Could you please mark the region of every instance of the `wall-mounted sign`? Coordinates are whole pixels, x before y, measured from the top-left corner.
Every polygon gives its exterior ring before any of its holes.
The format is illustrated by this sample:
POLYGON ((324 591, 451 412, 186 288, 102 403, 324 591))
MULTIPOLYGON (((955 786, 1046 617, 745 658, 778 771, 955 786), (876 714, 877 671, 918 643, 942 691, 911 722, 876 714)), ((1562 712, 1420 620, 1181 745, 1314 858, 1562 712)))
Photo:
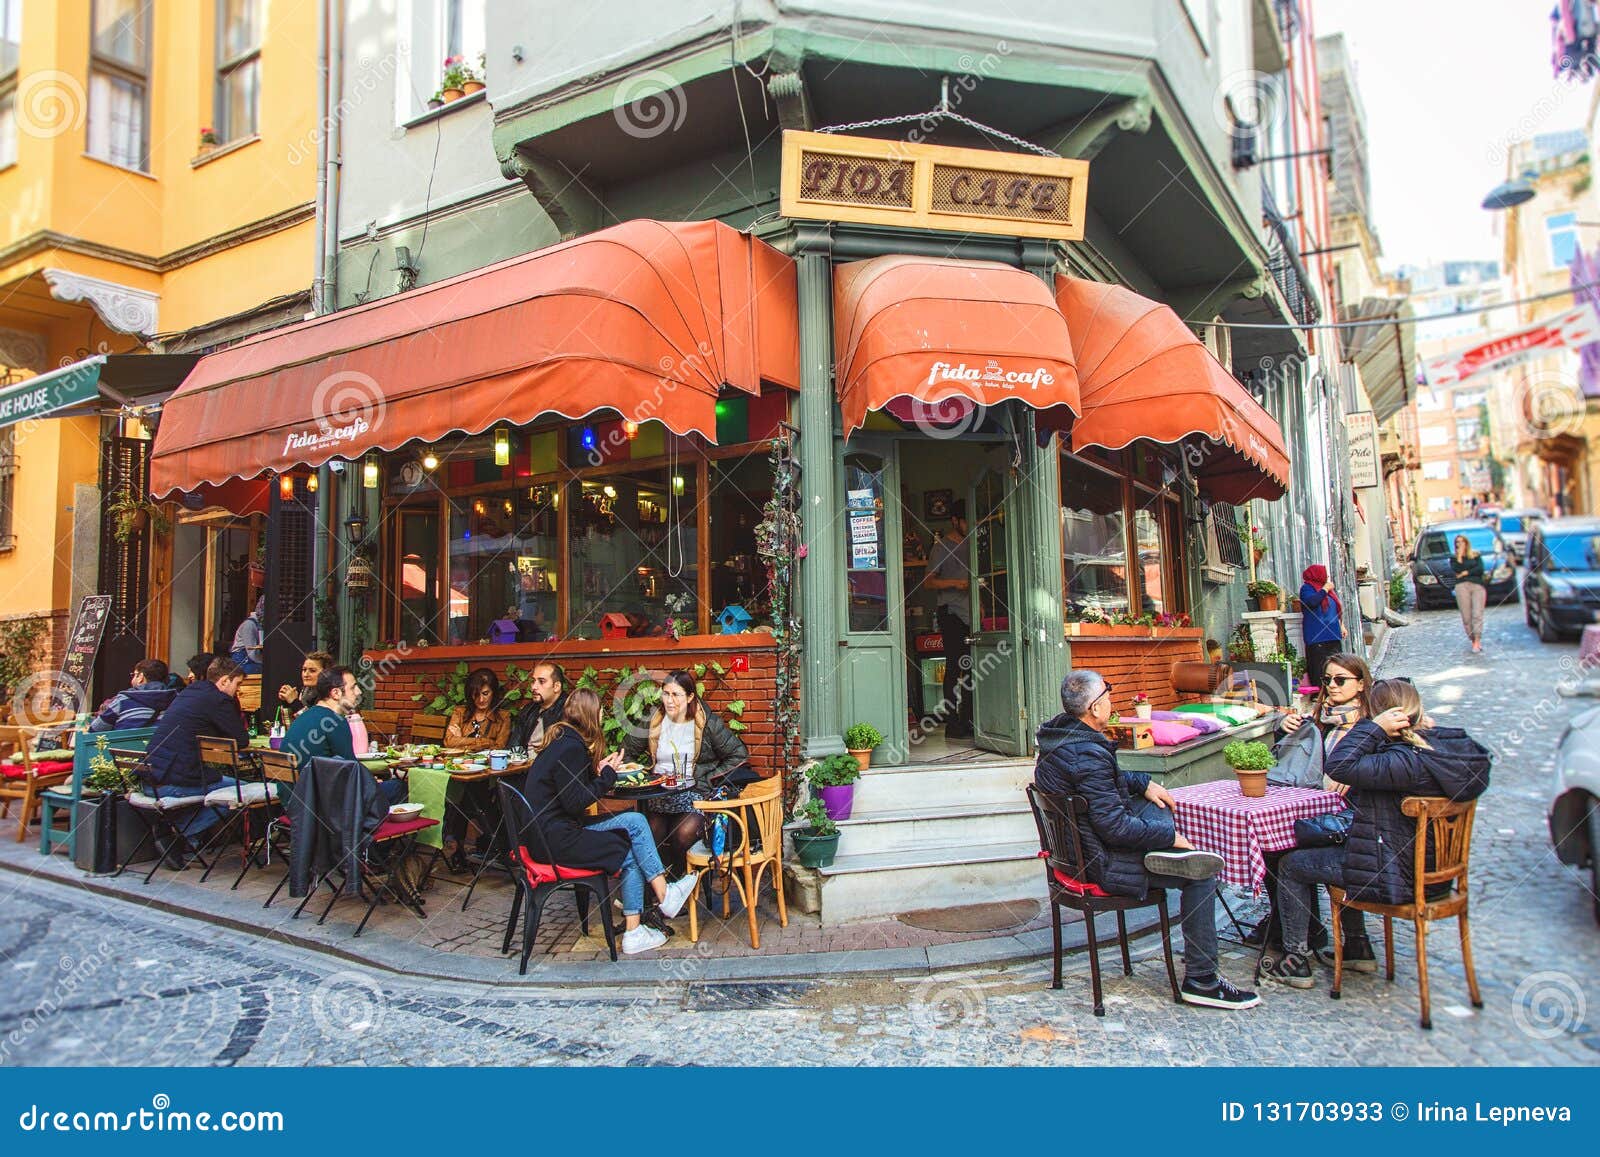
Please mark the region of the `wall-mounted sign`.
POLYGON ((1351 484, 1355 489, 1381 486, 1382 479, 1375 416, 1371 411, 1355 411, 1347 414, 1346 418, 1351 484))
POLYGON ((1089 165, 1087 161, 920 144, 832 134, 785 131, 780 208, 789 217, 1068 240, 1083 239, 1089 165))
POLYGON ((1531 359, 1564 349, 1576 350, 1592 343, 1600 342, 1600 316, 1593 305, 1585 305, 1527 327, 1498 336, 1468 348, 1423 362, 1424 377, 1430 386, 1436 388, 1457 384, 1481 374, 1503 369, 1531 359))

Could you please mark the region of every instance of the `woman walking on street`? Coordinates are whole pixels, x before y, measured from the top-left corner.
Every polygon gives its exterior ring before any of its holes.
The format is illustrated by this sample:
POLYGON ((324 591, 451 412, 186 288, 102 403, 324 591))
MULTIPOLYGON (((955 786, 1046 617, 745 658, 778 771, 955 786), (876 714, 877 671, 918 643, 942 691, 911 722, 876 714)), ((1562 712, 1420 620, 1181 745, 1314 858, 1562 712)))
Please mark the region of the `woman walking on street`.
POLYGON ((1340 651, 1342 643, 1342 604, 1330 580, 1326 567, 1321 564, 1312 564, 1305 569, 1299 596, 1302 608, 1304 641, 1306 645, 1306 676, 1309 683, 1321 687, 1324 664, 1340 651))
POLYGON ((1481 555, 1474 549, 1465 535, 1457 535, 1454 541, 1452 568, 1455 580, 1454 592, 1464 629, 1470 642, 1473 653, 1482 653, 1482 634, 1487 595, 1484 564, 1481 555))

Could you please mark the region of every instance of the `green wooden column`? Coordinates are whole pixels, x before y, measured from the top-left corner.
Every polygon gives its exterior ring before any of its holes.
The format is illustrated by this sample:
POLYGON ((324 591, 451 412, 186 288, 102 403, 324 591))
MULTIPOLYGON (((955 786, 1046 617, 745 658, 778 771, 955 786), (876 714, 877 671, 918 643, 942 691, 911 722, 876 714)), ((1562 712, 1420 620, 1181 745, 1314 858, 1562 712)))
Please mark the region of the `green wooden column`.
MULTIPOLYGON (((1023 408, 1019 433, 1021 456, 1015 498, 1025 527, 1024 600, 1022 641, 1029 742, 1038 726, 1060 712, 1060 684, 1070 667, 1070 652, 1064 640, 1064 597, 1060 531, 1061 522, 1059 435, 1042 447, 1038 443, 1036 413, 1030 408, 1023 408)), ((1053 287, 1058 246, 1048 242, 1022 241, 1024 267, 1053 287)))
POLYGON ((830 234, 825 227, 800 225, 797 234, 800 376, 798 416, 802 537, 807 553, 797 567, 798 599, 803 641, 801 700, 802 756, 809 758, 844 752, 840 696, 841 628, 835 586, 842 572, 841 541, 837 523, 840 507, 835 479, 833 354, 830 234))

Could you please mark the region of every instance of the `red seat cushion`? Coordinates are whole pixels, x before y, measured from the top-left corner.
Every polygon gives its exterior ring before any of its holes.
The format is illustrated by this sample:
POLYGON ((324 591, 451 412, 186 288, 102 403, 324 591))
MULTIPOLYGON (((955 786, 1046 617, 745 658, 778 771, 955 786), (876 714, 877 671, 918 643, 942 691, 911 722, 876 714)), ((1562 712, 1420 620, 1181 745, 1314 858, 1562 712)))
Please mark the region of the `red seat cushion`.
POLYGON ((23 765, 19 762, 14 763, 9 761, 0 762, 0 777, 7 779, 20 779, 25 778, 26 773, 23 765))
POLYGON ((604 872, 600 870, 578 869, 563 866, 559 867, 560 876, 557 875, 557 867, 533 860, 525 848, 519 847, 518 852, 530 885, 536 887, 542 884, 553 883, 558 881, 603 876, 604 872))
MULTIPOLYGON (((34 761, 31 766, 35 776, 44 776, 71 772, 73 765, 72 761, 52 760, 34 761)), ((7 779, 25 779, 26 772, 21 762, 8 762, 0 762, 0 775, 7 779)))
POLYGON ((432 826, 438 825, 440 821, 425 817, 420 817, 403 821, 385 820, 375 830, 372 838, 375 843, 408 835, 432 826))
POLYGON ((1098 897, 1106 897, 1110 895, 1095 884, 1077 880, 1067 875, 1059 869, 1052 869, 1053 876, 1059 885, 1068 891, 1081 896, 1098 897))

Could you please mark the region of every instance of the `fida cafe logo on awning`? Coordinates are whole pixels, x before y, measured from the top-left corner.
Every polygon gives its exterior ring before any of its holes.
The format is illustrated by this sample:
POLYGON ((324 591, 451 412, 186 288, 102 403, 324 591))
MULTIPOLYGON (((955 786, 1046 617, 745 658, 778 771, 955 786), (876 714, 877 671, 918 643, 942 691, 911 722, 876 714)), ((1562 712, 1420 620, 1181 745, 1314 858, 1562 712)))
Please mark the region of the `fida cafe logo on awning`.
POLYGON ((970 366, 965 363, 952 364, 942 361, 933 362, 926 385, 933 386, 946 382, 959 382, 986 387, 1015 390, 1022 385, 1034 390, 1054 383, 1054 375, 1042 364, 1026 370, 1008 370, 995 359, 989 359, 983 367, 970 366))

